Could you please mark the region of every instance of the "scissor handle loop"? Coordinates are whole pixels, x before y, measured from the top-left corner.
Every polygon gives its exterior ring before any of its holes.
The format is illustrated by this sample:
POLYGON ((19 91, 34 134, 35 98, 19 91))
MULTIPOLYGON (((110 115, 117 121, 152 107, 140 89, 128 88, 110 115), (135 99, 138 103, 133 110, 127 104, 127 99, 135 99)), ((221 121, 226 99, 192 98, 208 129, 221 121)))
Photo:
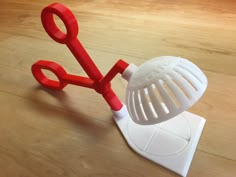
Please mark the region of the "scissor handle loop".
POLYGON ((50 37, 55 40, 55 41, 60 43, 65 44, 71 40, 77 37, 78 33, 78 24, 76 19, 74 15, 68 8, 61 4, 57 3, 54 3, 44 8, 41 14, 41 19, 43 26, 50 37), (53 16, 53 15, 57 15, 63 22, 65 25, 67 33, 62 32, 58 27, 55 22, 53 16))
POLYGON ((31 69, 33 74, 33 75, 38 82, 42 85, 48 88, 57 90, 61 90, 68 84, 64 81, 63 77, 67 75, 66 71, 58 64, 54 62, 41 60, 33 64, 31 69), (52 72, 57 76, 58 80, 58 81, 50 79, 46 76, 45 75, 42 71, 42 69, 51 71, 52 72))

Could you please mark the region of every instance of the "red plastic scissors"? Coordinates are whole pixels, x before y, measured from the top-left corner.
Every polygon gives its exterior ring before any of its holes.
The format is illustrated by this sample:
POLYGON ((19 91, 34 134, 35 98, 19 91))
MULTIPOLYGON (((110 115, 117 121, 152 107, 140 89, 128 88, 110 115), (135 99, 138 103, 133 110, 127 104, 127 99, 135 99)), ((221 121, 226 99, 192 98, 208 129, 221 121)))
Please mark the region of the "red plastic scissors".
POLYGON ((45 30, 51 38, 58 42, 62 44, 66 44, 69 49, 85 71, 90 78, 68 74, 60 65, 54 62, 50 61, 41 60, 37 62, 32 65, 32 72, 36 80, 42 85, 46 87, 51 89, 60 90, 64 88, 67 84, 71 84, 85 87, 94 89, 103 96, 113 111, 117 111, 122 108, 122 104, 113 91, 111 87, 110 81, 115 77, 118 72, 122 74, 129 64, 122 60, 119 60, 107 74, 103 76, 94 63, 80 42, 77 38, 78 32, 78 24, 76 19, 74 15, 68 8, 63 5, 58 3, 54 3, 44 8, 41 14, 41 18, 43 26, 45 30), (53 15, 57 15, 61 19, 65 25, 67 33, 63 33, 57 26, 54 20, 53 15), (55 74, 58 78, 58 81, 49 79, 42 72, 43 68, 45 70, 49 70, 55 74))

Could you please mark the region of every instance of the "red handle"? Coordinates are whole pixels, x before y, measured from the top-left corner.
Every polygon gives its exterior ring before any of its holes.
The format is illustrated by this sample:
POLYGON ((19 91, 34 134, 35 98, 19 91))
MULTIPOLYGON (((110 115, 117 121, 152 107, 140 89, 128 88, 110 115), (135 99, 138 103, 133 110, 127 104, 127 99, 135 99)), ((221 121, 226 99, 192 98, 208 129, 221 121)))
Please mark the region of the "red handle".
POLYGON ((66 72, 60 65, 54 62, 42 60, 40 60, 32 65, 32 71, 33 75, 39 83, 48 88, 58 90, 62 90, 67 84, 71 84, 85 87, 94 89, 95 87, 95 85, 94 81, 88 78, 74 75, 68 74, 66 72), (57 76, 58 80, 53 80, 46 77, 48 76, 45 76, 42 70, 48 70, 52 72, 57 76))
POLYGON ((99 81, 103 76, 102 75, 82 45, 77 38, 78 32, 78 24, 76 19, 74 15, 68 8, 63 5, 58 3, 54 3, 44 8, 41 14, 41 20, 46 32, 47 32, 49 36, 57 42, 64 44, 68 45, 67 46, 73 54, 82 67, 91 79, 95 81, 99 81), (56 25, 54 20, 53 15, 57 15, 63 22, 65 25, 67 33, 66 34, 61 31, 56 25))
POLYGON ((34 76, 39 83, 44 86, 48 88, 59 90, 63 89, 67 84, 68 83, 64 81, 64 77, 68 74, 66 72, 61 66, 54 62, 49 61, 45 61, 41 60, 32 65, 31 69, 34 76), (46 77, 42 71, 42 69, 50 70, 52 72, 57 76, 58 80, 59 81, 52 80, 46 77))

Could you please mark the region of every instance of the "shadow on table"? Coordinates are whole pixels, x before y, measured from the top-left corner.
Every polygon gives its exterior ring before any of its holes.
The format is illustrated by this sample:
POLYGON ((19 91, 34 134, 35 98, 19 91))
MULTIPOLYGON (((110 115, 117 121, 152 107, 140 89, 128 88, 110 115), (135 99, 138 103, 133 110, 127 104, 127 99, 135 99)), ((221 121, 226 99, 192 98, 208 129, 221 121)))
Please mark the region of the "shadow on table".
POLYGON ((58 117, 62 117, 61 114, 64 117, 68 118, 68 120, 72 122, 80 128, 84 128, 82 129, 87 131, 86 132, 94 134, 95 134, 96 139, 98 136, 103 136, 109 132, 115 125, 112 121, 110 122, 105 122, 101 123, 102 120, 97 120, 99 119, 92 118, 85 114, 81 112, 80 112, 78 108, 75 109, 70 106, 67 104, 69 100, 67 94, 63 91, 57 91, 45 88, 41 86, 36 86, 38 87, 33 88, 29 95, 28 94, 28 98, 32 101, 30 106, 39 111, 40 112, 48 112, 50 116, 52 113, 55 118, 58 114, 58 117), (51 96, 57 100, 63 106, 61 107, 57 107, 57 106, 45 101, 41 98, 40 93, 43 91, 49 94, 47 95, 51 96), (109 124, 111 125, 106 125, 109 124))

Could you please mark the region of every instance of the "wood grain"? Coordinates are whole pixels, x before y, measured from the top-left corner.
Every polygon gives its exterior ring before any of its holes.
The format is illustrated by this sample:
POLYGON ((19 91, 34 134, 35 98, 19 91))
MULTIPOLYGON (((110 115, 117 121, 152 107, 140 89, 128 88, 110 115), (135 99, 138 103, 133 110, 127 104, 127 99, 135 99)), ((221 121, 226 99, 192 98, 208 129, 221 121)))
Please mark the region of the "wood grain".
MULTIPOLYGON (((48 0, 38 1, 31 1, 1 0, 0 5, 0 101, 0 162, 1 176, 18 177, 74 176, 89 177, 112 176, 116 177, 147 176, 158 176, 173 177, 177 175, 140 157, 129 148, 112 120, 110 111, 101 96, 92 90, 70 86, 66 87, 63 92, 54 92, 41 88, 33 78, 30 69, 31 65, 39 59, 48 59, 60 63, 68 72, 81 75, 85 74, 65 46, 54 42, 49 38, 42 27, 40 20, 40 13, 43 7, 52 2, 48 0)), ((122 58, 130 63, 140 64, 153 57, 163 55, 172 55, 186 57, 201 67, 207 75, 209 83, 208 89, 202 98, 190 111, 205 117, 207 122, 201 138, 188 175, 190 177, 206 177, 210 176, 221 177, 232 177, 236 175, 236 144, 235 140, 236 132, 236 60, 236 1, 232 0, 221 1, 217 0, 204 1, 200 0, 185 0, 157 1, 153 0, 137 1, 105 0, 97 1, 93 0, 69 1, 62 2, 72 9, 78 19, 80 28, 79 38, 90 54, 104 75, 118 59, 122 58)), ((124 100, 126 83, 118 76, 113 82, 114 89, 121 99, 124 100)))

